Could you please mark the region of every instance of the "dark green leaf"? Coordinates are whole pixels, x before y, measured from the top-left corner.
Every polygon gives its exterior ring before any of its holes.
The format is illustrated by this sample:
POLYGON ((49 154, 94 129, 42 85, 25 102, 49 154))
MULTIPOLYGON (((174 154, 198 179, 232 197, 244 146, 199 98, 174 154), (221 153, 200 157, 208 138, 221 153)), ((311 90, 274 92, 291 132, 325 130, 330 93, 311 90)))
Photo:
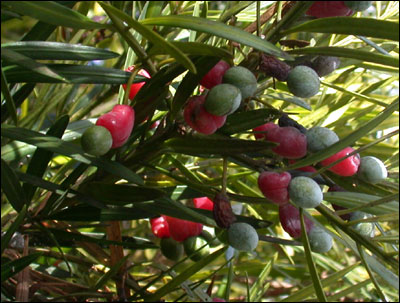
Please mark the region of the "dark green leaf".
POLYGON ((4 1, 1 3, 10 9, 20 14, 32 17, 46 23, 79 29, 93 29, 108 28, 110 25, 95 22, 83 15, 58 3, 51 1, 4 1))
POLYGON ((210 138, 210 136, 194 136, 186 135, 186 136, 169 139, 164 142, 163 147, 166 148, 166 151, 191 155, 211 155, 215 154, 220 155, 234 155, 240 153, 254 152, 269 149, 276 144, 268 142, 238 139, 210 138))
POLYGON ((297 26, 295 26, 283 32, 282 35, 285 35, 296 32, 307 32, 330 33, 354 35, 360 35, 370 37, 399 41, 399 27, 398 23, 370 18, 360 18, 338 17, 331 17, 327 18, 321 18, 303 23, 297 26))
MULTIPOLYGON (((82 84, 126 84, 128 81, 131 73, 120 70, 102 67, 94 66, 59 64, 47 64, 48 67, 71 83, 82 84)), ((31 83, 62 83, 62 81, 39 74, 18 66, 13 66, 5 69, 5 75, 10 83, 22 82, 31 83)), ((138 75, 133 82, 143 82, 148 78, 138 75)))
POLYGON ((287 53, 294 54, 308 54, 319 55, 334 56, 348 58, 357 59, 362 61, 371 62, 393 67, 399 67, 399 59, 395 57, 384 55, 363 50, 346 48, 340 47, 311 47, 309 48, 301 48, 289 51, 287 53))
POLYGON ((7 230, 4 235, 1 236, 1 255, 3 255, 4 250, 8 247, 9 243, 9 242, 14 234, 19 228, 20 226, 24 221, 27 211, 27 205, 25 204, 22 208, 15 220, 10 226, 7 230))
MULTIPOLYGON (((221 58, 230 59, 232 58, 232 54, 227 50, 206 44, 195 42, 187 42, 173 41, 171 43, 181 50, 181 51, 190 55, 209 56, 213 56, 221 58)), ((166 54, 166 52, 162 47, 158 45, 154 45, 147 54, 150 56, 164 54, 166 54)))
MULTIPOLYGON (((40 177, 41 178, 45 172, 47 168, 48 164, 51 160, 53 156, 53 152, 45 150, 38 148, 33 155, 29 163, 26 173, 29 174, 40 177)), ((65 115, 58 119, 51 128, 47 131, 46 135, 51 136, 58 138, 61 138, 69 122, 69 116, 65 115)), ((37 187, 27 183, 23 185, 23 189, 26 195, 27 201, 31 201, 37 187)))
POLYGON ((243 44, 272 55, 282 58, 291 60, 291 57, 274 45, 269 42, 249 33, 246 32, 236 27, 227 25, 223 23, 198 17, 172 15, 146 19, 140 22, 145 25, 155 25, 176 27, 190 29, 201 32, 207 33, 243 44))
POLYGON ((30 70, 35 73, 37 73, 46 77, 55 79, 55 81, 68 82, 68 81, 45 65, 35 61, 30 58, 15 51, 10 49, 4 48, 1 52, 1 57, 5 62, 9 62, 13 64, 16 64, 22 68, 26 68, 30 70))
MULTIPOLYGON (((3 70, 3 67, 1 67, 1 90, 3 97, 4 95, 5 103, 5 107, 7 108, 8 114, 10 114, 12 118, 15 125, 17 125, 18 121, 16 110, 16 107, 12 96, 11 95, 7 81, 6 77, 3 70)), ((2 122, 3 120, 3 110, 2 112, 2 122)))
POLYGON ((32 263, 40 256, 41 256, 41 253, 35 253, 30 255, 22 257, 18 259, 2 264, 1 269, 1 281, 3 282, 28 266, 32 263))
POLYGON ((156 199, 166 195, 164 192, 156 188, 140 186, 135 186, 123 184, 110 184, 97 182, 93 182, 84 187, 88 194, 89 194, 96 199, 101 201, 107 204, 116 205, 121 205, 138 202, 148 201, 156 199))
POLYGON ((9 49, 19 53, 30 58, 40 60, 82 60, 86 61, 91 60, 105 60, 117 57, 119 56, 119 54, 108 50, 82 45, 56 42, 38 41, 28 41, 26 42, 16 42, 3 44, 1 49, 9 49))
POLYGON ((22 207, 27 203, 27 200, 20 184, 17 176, 14 172, 5 161, 1 158, 1 187, 8 200, 12 206, 17 212, 21 211, 22 207))

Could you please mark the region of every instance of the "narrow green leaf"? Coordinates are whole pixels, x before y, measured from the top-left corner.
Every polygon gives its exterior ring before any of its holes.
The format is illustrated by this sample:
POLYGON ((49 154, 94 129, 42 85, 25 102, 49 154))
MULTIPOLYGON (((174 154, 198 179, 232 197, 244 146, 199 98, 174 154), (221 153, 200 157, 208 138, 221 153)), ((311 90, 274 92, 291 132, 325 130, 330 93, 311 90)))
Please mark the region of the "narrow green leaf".
MULTIPOLYGON (((128 81, 131 73, 124 71, 115 69, 96 66, 77 65, 67 64, 48 64, 47 66, 53 71, 66 79, 69 83, 80 84, 126 84, 128 81)), ((63 83, 63 81, 33 72, 28 69, 17 66, 11 66, 5 70, 5 75, 10 83, 16 83, 20 82, 31 83, 63 83)), ((145 82, 147 78, 138 75, 133 82, 145 82)))
POLYGON ((168 283, 157 290, 156 292, 145 297, 146 301, 154 302, 159 300, 160 298, 169 293, 193 275, 199 271, 204 267, 208 265, 223 254, 228 247, 223 247, 199 261, 194 263, 182 272, 168 283))
MULTIPOLYGON (((25 84, 12 95, 12 98, 14 102, 15 108, 17 108, 21 106, 21 105, 30 94, 33 90, 35 86, 35 84, 25 84)), ((5 105, 3 104, 1 108, 1 122, 3 123, 8 118, 10 114, 10 109, 9 111, 8 106, 6 103, 5 105)), ((12 119, 16 119, 16 111, 13 111, 13 108, 11 108, 11 115, 15 115, 15 118, 12 119)), ((4 86, 5 88, 6 86, 7 85, 2 85, 2 90, 4 86)), ((7 99, 6 102, 7 103, 7 99)))
POLYGON ((364 136, 384 121, 391 116, 392 113, 398 110, 399 101, 397 100, 391 104, 383 111, 374 118, 370 120, 358 129, 353 132, 344 138, 332 145, 328 148, 319 152, 306 157, 306 158, 286 167, 286 170, 294 169, 305 166, 314 164, 327 158, 338 152, 346 147, 353 145, 356 141, 364 136))
POLYGON ((66 79, 59 75, 44 64, 35 61, 30 58, 15 51, 7 48, 2 49, 1 54, 1 58, 5 61, 15 64, 23 68, 26 68, 34 72, 49 78, 54 78, 59 81, 68 82, 66 79))
POLYGON ((14 209, 18 212, 22 209, 25 204, 26 204, 27 200, 20 184, 17 176, 7 163, 7 162, 1 159, 1 187, 8 200, 14 209))
POLYGON ((79 29, 94 29, 109 28, 110 26, 106 24, 101 24, 93 21, 89 18, 81 14, 80 13, 53 1, 4 1, 1 3, 11 10, 23 15, 32 17, 46 23, 79 29))
MULTIPOLYGON (((20 211, 18 215, 15 220, 11 224, 5 233, 4 236, 2 234, 1 241, 1 255, 2 255, 4 251, 8 246, 9 242, 14 234, 18 229, 23 222, 25 218, 27 211, 27 205, 25 204, 20 211)), ((3 163, 2 166, 3 168, 3 163)))
POLYGON ((159 17, 146 19, 140 22, 145 25, 155 25, 176 27, 189 29, 210 34, 230 40, 235 41, 272 55, 282 58, 290 60, 291 57, 274 45, 269 42, 249 33, 246 32, 236 27, 227 25, 223 23, 198 17, 179 15, 181 16, 174 15, 169 16, 163 16, 159 17))
POLYGON ((384 55, 363 50, 346 48, 340 47, 310 47, 306 48, 301 48, 289 51, 287 52, 293 54, 309 54, 318 55, 335 56, 339 57, 356 59, 358 60, 375 63, 398 68, 399 64, 399 59, 395 57, 384 55))
POLYGON ((283 32, 282 35, 287 35, 296 32, 307 32, 330 33, 353 35, 360 35, 370 37, 399 41, 399 28, 398 23, 394 22, 369 18, 360 18, 338 17, 330 17, 326 18, 321 18, 309 21, 293 27, 283 32), (336 26, 332 26, 333 23, 336 26))
POLYGON ((376 292, 377 290, 378 295, 383 302, 387 301, 373 273, 365 257, 365 253, 363 249, 360 245, 357 245, 357 246, 361 260, 364 266, 367 271, 371 281, 373 282, 376 292))
POLYGON ((341 298, 345 297, 350 294, 354 294, 353 295, 360 291, 361 288, 365 287, 371 283, 371 280, 369 279, 363 281, 349 287, 332 295, 328 297, 329 301, 330 302, 334 302, 340 299, 341 298))
POLYGON ((120 20, 125 22, 132 28, 139 33, 144 37, 154 44, 162 45, 162 46, 169 54, 190 71, 195 74, 197 73, 196 67, 190 59, 180 50, 175 46, 166 40, 161 36, 132 18, 123 12, 119 10, 114 7, 103 2, 99 2, 99 3, 108 15, 112 15, 120 20))
MULTIPOLYGON (((381 197, 375 195, 371 195, 362 193, 350 192, 325 192, 324 195, 324 200, 347 208, 352 208, 362 206, 366 206, 370 203, 381 200, 381 197)), ((390 200, 383 204, 377 205, 373 204, 367 207, 363 207, 362 211, 370 213, 370 214, 379 215, 398 213, 399 209, 398 201, 393 197, 390 200)))
MULTIPOLYGON (((332 284, 343 280, 343 277, 358 266, 361 265, 357 262, 353 264, 338 271, 333 274, 322 280, 321 281, 322 287, 326 287, 332 285, 332 284)), ((293 294, 287 297, 280 302, 299 302, 303 301, 310 296, 314 294, 314 285, 312 284, 307 286, 300 289, 293 294)))
POLYGON ((276 119, 282 115, 278 110, 270 109, 257 109, 259 110, 254 110, 234 113, 228 116, 225 123, 223 127, 219 129, 219 132, 229 135, 243 132, 261 125, 276 119))
POLYGON ((78 161, 96 166, 114 175, 117 175, 131 182, 138 184, 143 184, 143 180, 139 176, 123 165, 117 162, 108 160, 104 158, 95 157, 87 154, 78 146, 55 137, 46 136, 46 135, 26 129, 13 127, 3 124, 1 128, 2 137, 3 136, 16 140, 28 143, 47 150, 56 153, 68 156, 78 161))
POLYGON ((135 220, 149 218, 150 218, 159 214, 155 212, 148 212, 140 208, 140 212, 136 207, 131 208, 117 207, 110 209, 103 209, 91 206, 85 204, 71 207, 54 213, 49 215, 48 218, 49 219, 71 221, 80 221, 84 222, 99 221, 101 222, 110 221, 135 220))
MULTIPOLYGON (((227 50, 206 44, 195 42, 189 42, 171 41, 172 44, 178 48, 183 52, 189 55, 208 56, 213 56, 221 58, 230 59, 232 58, 232 54, 227 50)), ((147 54, 151 56, 163 54, 168 54, 162 47, 158 45, 154 45, 147 54)))
POLYGON ((310 111, 312 110, 311 106, 304 100, 300 98, 294 96, 290 94, 284 93, 276 93, 274 92, 270 93, 270 91, 266 97, 270 98, 274 100, 281 100, 294 104, 303 108, 310 111))
POLYGON ((154 187, 135 186, 123 184, 110 184, 98 182, 93 182, 85 185, 85 191, 90 194, 94 198, 103 202, 107 204, 116 205, 121 205, 138 202, 148 201, 156 199, 166 195, 164 192, 154 187))
POLYGON ((4 282, 9 278, 13 276, 35 261, 38 257, 42 255, 42 253, 35 253, 30 255, 22 257, 18 259, 2 264, 1 269, 1 282, 4 282))
MULTIPOLYGON (((29 174, 40 177, 41 178, 44 174, 47 168, 48 164, 51 160, 53 156, 53 152, 52 152, 38 148, 33 155, 29 163, 26 173, 29 174)), ((58 138, 61 138, 69 122, 69 116, 65 115, 58 119, 51 128, 47 131, 46 135, 51 136, 58 138)), ((28 203, 30 202, 35 192, 36 187, 28 183, 24 183, 23 187, 28 203)))
POLYGON ((186 136, 169 139, 164 142, 163 146, 167 151, 192 155, 208 155, 212 154, 225 155, 234 155, 239 153, 254 152, 269 149, 275 146, 275 144, 268 142, 238 139, 208 138, 211 136, 194 136, 186 135, 186 136))
POLYGON ((310 245, 304 220, 303 209, 299 208, 300 213, 301 227, 301 232, 304 250, 308 267, 312 281, 315 291, 317 297, 320 302, 327 302, 327 299, 323 290, 321 282, 314 262, 310 245))
POLYGON ((8 49, 19 53, 30 58, 40 60, 81 60, 85 61, 94 60, 105 60, 117 57, 119 56, 119 54, 108 50, 99 48, 76 44, 44 41, 21 41, 17 42, 2 44, 1 48, 5 50, 8 49))
MULTIPOLYGON (((15 104, 10 92, 5 74, 4 75, 3 67, 1 67, 1 90, 3 97, 4 95, 6 110, 7 108, 7 113, 11 115, 12 118, 15 125, 19 124, 18 123, 17 113, 15 104)), ((3 121, 3 109, 2 111, 2 123, 3 121)))
POLYGON ((268 262, 267 262, 262 270, 258 276, 257 280, 255 281, 251 287, 249 297, 249 302, 261 302, 261 297, 265 294, 266 290, 265 288, 266 286, 265 284, 269 285, 269 283, 265 283, 265 282, 269 277, 270 272, 272 268, 278 257, 278 252, 276 252, 268 262))

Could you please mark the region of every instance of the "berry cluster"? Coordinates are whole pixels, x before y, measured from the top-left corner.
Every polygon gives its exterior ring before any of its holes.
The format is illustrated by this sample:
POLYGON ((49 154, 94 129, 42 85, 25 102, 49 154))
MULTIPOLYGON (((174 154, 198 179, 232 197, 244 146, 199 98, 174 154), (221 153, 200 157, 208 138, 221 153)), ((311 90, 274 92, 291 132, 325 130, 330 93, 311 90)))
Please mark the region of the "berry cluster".
POLYGON ((215 133, 221 127, 225 124, 226 117, 236 111, 239 107, 243 100, 254 95, 257 87, 257 80, 251 71, 241 66, 230 67, 229 64, 221 60, 201 79, 200 84, 209 89, 208 93, 204 95, 190 97, 187 101, 184 111, 184 118, 187 124, 193 129, 200 133, 208 135, 215 133))
MULTIPOLYGON (((280 172, 263 171, 258 178, 258 186, 265 197, 272 202, 279 205, 279 217, 283 229, 296 239, 301 233, 299 211, 295 206, 302 208, 315 208, 323 201, 323 195, 320 185, 311 178, 304 176, 293 176, 288 172, 280 172), (289 203, 290 199, 294 203, 295 207, 289 203)), ((281 126, 270 122, 253 129, 255 138, 280 143, 271 150, 281 156, 289 159, 289 163, 294 163, 294 159, 302 158, 307 154, 321 151, 338 142, 339 138, 333 131, 323 127, 314 127, 308 130, 304 134, 299 130, 299 126, 291 122, 289 123, 294 126, 281 126)), ((360 158, 351 147, 347 147, 337 153, 320 162, 321 167, 328 166, 328 170, 340 176, 352 176, 357 174, 360 179, 370 183, 377 183, 387 177, 387 172, 383 163, 375 157, 366 157, 360 158)), ((311 220, 305 217, 306 230, 310 241, 311 248, 316 252, 326 252, 332 247, 332 237, 325 231, 319 227, 315 227, 311 220)), ((361 221, 353 227, 362 234, 371 235, 371 225, 361 221)), ((355 220, 365 218, 366 214, 362 213, 350 214, 346 219, 355 220)), ((316 173, 315 167, 308 166, 300 168, 304 172, 316 173)), ((287 116, 284 121, 280 121, 279 125, 286 125, 289 121, 287 116)), ((333 205, 334 209, 340 209, 337 205, 333 205)), ((337 190, 332 187, 331 191, 337 190)))

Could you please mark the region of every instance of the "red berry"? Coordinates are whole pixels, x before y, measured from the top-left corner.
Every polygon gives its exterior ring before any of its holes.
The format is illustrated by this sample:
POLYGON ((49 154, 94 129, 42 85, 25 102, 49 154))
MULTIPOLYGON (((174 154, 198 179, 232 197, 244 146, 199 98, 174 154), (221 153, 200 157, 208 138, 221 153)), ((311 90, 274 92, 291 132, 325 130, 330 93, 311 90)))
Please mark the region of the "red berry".
POLYGON ((307 153, 307 140, 306 135, 300 132, 297 128, 291 127, 278 127, 270 130, 267 134, 267 140, 278 143, 280 144, 272 149, 272 151, 286 158, 292 159, 296 159, 304 157, 307 153))
POLYGON ((342 16, 349 16, 353 14, 353 11, 348 7, 344 4, 344 1, 315 1, 311 6, 306 13, 308 15, 313 16, 317 18, 331 17, 342 16))
POLYGON ((267 131, 271 130, 272 129, 280 127, 276 124, 272 122, 269 122, 267 123, 254 128, 253 131, 256 132, 260 132, 260 133, 255 133, 254 134, 255 138, 258 139, 267 139, 267 131), (262 132, 264 132, 266 133, 261 133, 262 132))
MULTIPOLYGON (((283 229, 293 238, 297 238, 301 236, 301 225, 300 216, 298 208, 288 203, 289 204, 281 205, 279 207, 279 218, 283 229)), ((304 217, 307 234, 314 225, 312 221, 305 216, 304 217)))
POLYGON ((132 131, 134 125, 135 117, 135 113, 132 107, 125 105, 115 105, 112 111, 103 115, 97 120, 96 124, 104 127, 110 131, 113 141, 112 148, 116 148, 122 146, 128 139, 132 131))
POLYGON ((226 62, 222 60, 221 60, 201 79, 200 84, 205 87, 209 89, 210 89, 215 86, 222 83, 222 79, 224 74, 230 67, 230 65, 226 62))
POLYGON ((266 198, 277 204, 285 204, 289 202, 289 198, 288 187, 291 179, 291 175, 287 172, 278 173, 265 171, 261 173, 258 178, 258 185, 260 189, 266 198))
POLYGON ((223 126, 226 120, 226 116, 218 116, 208 113, 205 109, 204 104, 206 95, 202 95, 200 96, 194 96, 189 98, 184 110, 184 118, 186 122, 190 127, 199 132, 207 135, 212 134, 219 128, 223 126))
MULTIPOLYGON (((360 158, 358 154, 355 154, 341 161, 328 169, 338 175, 343 176, 350 176, 354 175, 357 171, 360 164, 360 158)), ((326 166, 341 158, 343 158, 355 150, 351 147, 347 147, 342 150, 328 158, 320 162, 322 166, 326 166)))
POLYGON ((207 197, 200 197, 198 198, 194 198, 193 201, 196 208, 204 209, 212 211, 214 206, 214 202, 207 197))
MULTIPOLYGON (((145 83, 146 82, 139 82, 137 83, 132 83, 130 88, 129 97, 130 100, 133 100, 136 95, 145 83)), ((143 76, 147 78, 151 78, 150 74, 145 70, 144 69, 140 69, 142 70, 139 70, 138 74, 143 76)), ((134 71, 135 67, 134 64, 126 69, 126 71, 130 72, 134 71)), ((124 90, 126 90, 127 86, 126 84, 121 85, 123 86, 124 90)))
POLYGON ((166 238, 170 237, 169 226, 164 216, 160 216, 160 217, 150 219, 151 228, 154 235, 159 238, 166 238))
POLYGON ((202 232, 203 226, 201 223, 198 223, 167 216, 165 216, 166 220, 167 220, 171 237, 175 240, 179 242, 182 242, 188 238, 193 236, 197 236, 202 232))

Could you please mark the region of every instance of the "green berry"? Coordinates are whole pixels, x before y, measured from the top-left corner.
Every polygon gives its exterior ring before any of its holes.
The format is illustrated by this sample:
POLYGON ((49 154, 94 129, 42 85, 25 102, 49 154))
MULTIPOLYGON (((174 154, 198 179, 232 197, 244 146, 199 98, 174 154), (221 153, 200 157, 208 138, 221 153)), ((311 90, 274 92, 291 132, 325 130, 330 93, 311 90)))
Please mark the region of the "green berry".
POLYGON ((307 149, 311 152, 317 152, 321 150, 323 150, 335 143, 339 141, 339 137, 336 134, 336 133, 329 129, 324 127, 320 127, 318 126, 312 128, 308 130, 306 134, 307 140, 307 149))
POLYGON ((111 134, 105 127, 95 125, 88 128, 82 135, 81 140, 81 144, 84 151, 88 153, 96 156, 100 156, 105 154, 109 151, 111 147, 113 142, 111 134))
POLYGON ((232 67, 226 71, 223 77, 223 83, 231 84, 235 86, 240 89, 242 98, 245 99, 253 96, 256 91, 257 87, 257 80, 253 73, 248 69, 244 67, 240 66, 232 67))
POLYGON ((292 179, 289 185, 289 196, 290 198, 296 206, 304 208, 313 208, 317 206, 322 202, 323 196, 322 192, 319 185, 312 179, 304 176, 300 176, 292 179))
POLYGON ((310 232, 308 233, 308 237, 310 245, 312 251, 318 253, 323 253, 328 252, 331 248, 333 244, 333 241, 331 235, 321 228, 314 226, 310 232))
POLYGON ((180 243, 171 238, 162 238, 160 242, 160 246, 162 254, 167 258, 174 261, 177 261, 183 256, 184 250, 182 243, 180 243))
POLYGON ((340 62, 339 58, 335 57, 327 56, 318 56, 312 63, 312 67, 317 73, 320 77, 326 76, 327 75, 331 73, 339 67, 340 63, 340 62))
MULTIPOLYGON (((374 235, 375 226, 373 222, 360 222, 350 226, 364 236, 368 236, 373 237, 374 235)), ((349 221, 353 221, 357 220, 366 219, 372 217, 372 215, 360 211, 356 211, 351 214, 350 219, 349 221)))
POLYGON ((241 222, 237 222, 239 223, 234 223, 229 227, 228 232, 228 239, 229 245, 236 249, 240 251, 244 251, 251 252, 257 247, 259 239, 258 235, 255 229, 251 225, 241 222))
POLYGON ((354 11, 358 12, 363 11, 367 9, 371 6, 372 2, 373 1, 344 1, 344 4, 348 7, 354 11))
POLYGON ((206 240, 201 237, 197 236, 193 237, 188 238, 183 242, 184 250, 187 256, 189 256, 191 260, 195 261, 199 261, 203 258, 209 255, 209 247, 208 245, 204 246, 207 242, 206 240), (198 250, 202 247, 204 247, 200 250, 198 250))
POLYGON ((287 80, 287 84, 290 92, 294 95, 299 97, 306 98, 311 97, 315 95, 319 92, 320 85, 320 81, 318 75, 312 68, 305 66, 299 66, 294 67, 289 73, 287 80))
POLYGON ((240 89, 230 84, 220 84, 213 87, 209 92, 206 98, 204 105, 207 112, 214 115, 219 116, 229 115, 230 114, 237 110, 240 105, 241 101, 241 94, 240 89))
POLYGON ((374 184, 379 182, 387 178, 387 170, 382 161, 375 157, 369 156, 365 156, 367 157, 362 157, 361 160, 359 168, 357 173, 360 178, 365 181, 374 184))

